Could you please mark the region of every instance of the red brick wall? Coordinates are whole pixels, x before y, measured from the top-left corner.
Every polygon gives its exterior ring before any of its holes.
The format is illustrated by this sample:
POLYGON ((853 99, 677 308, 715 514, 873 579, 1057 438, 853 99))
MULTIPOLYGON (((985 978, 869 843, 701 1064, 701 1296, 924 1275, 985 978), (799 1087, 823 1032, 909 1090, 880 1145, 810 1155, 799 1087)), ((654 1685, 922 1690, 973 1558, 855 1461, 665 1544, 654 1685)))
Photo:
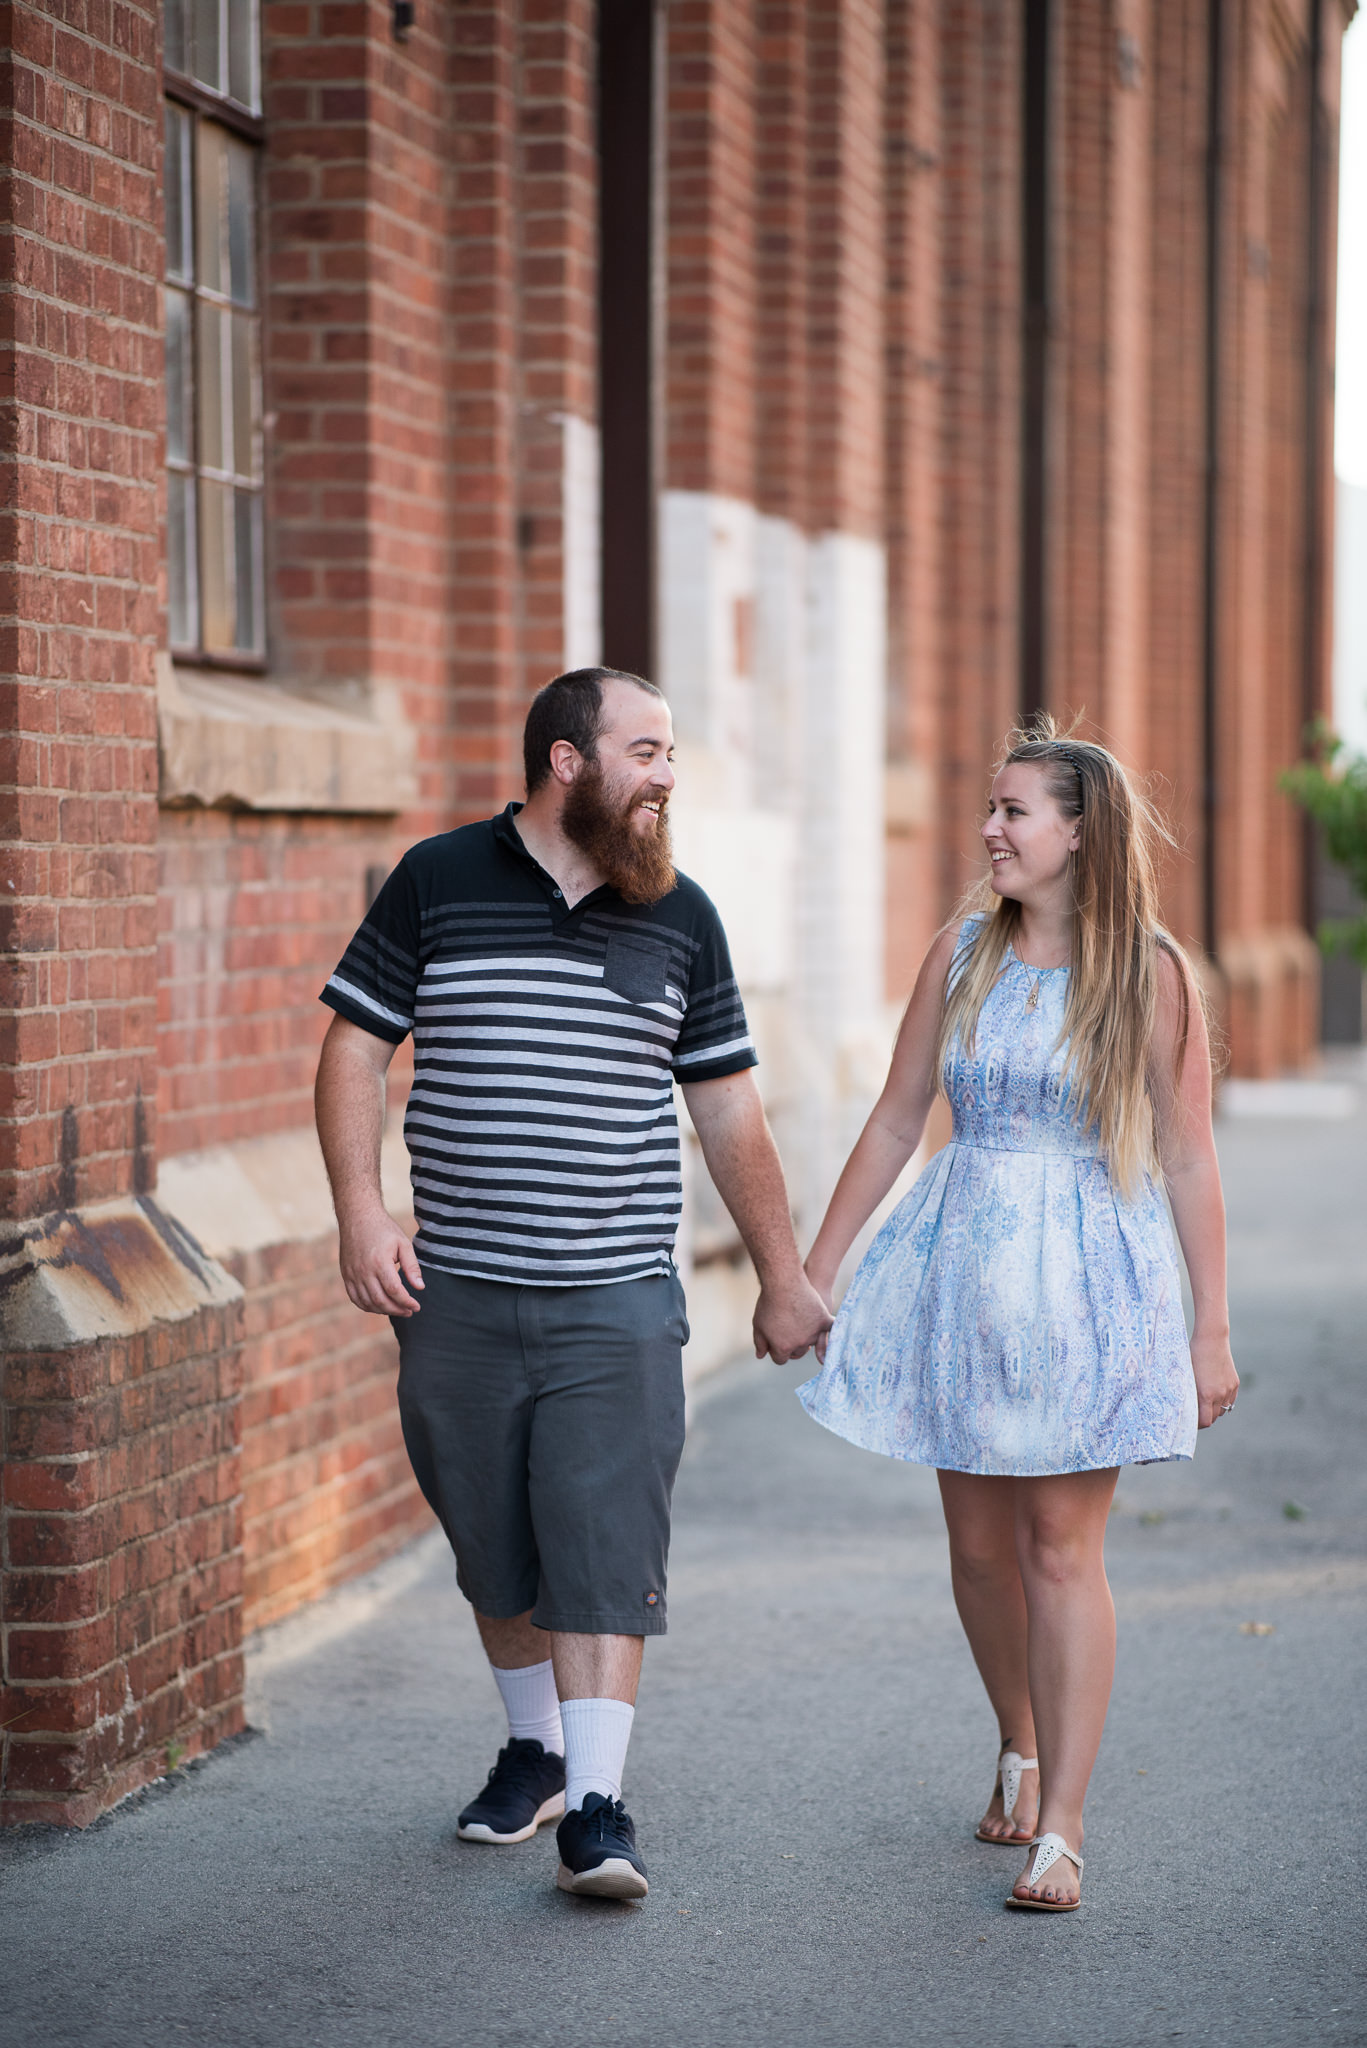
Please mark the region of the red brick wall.
POLYGON ((318 1048, 329 1018, 318 994, 364 914, 366 871, 388 865, 393 843, 388 819, 287 817, 275 814, 169 809, 161 813, 159 853, 158 1062, 163 1156, 256 1137, 309 1123, 318 1048))
POLYGON ((451 15, 448 344, 451 448, 448 557, 452 607, 460 623, 448 646, 447 714, 454 728, 454 815, 458 821, 487 815, 521 792, 520 734, 527 700, 562 664, 561 415, 596 420, 596 190, 591 89, 593 10, 588 0, 566 0, 554 7, 465 6, 451 15))
POLYGON ((149 1184, 154 1133, 156 742, 152 663, 159 636, 161 375, 159 191, 161 129, 154 8, 121 4, 69 26, 44 7, 18 4, 7 11, 2 91, 11 174, 4 187, 1 413, 10 471, 0 519, 0 661, 4 738, 0 821, 9 849, 0 1081, 0 1214, 19 1218, 149 1184))
POLYGON ((884 305, 883 186, 883 56, 880 8, 865 0, 814 0, 809 9, 807 148, 809 153, 808 338, 809 526, 814 531, 835 530, 881 538, 883 529, 883 367, 884 305))
POLYGON ((891 999, 905 998, 940 918, 939 839, 943 829, 936 779, 928 770, 940 753, 941 706, 930 681, 940 673, 942 660, 939 603, 943 543, 940 414, 945 371, 941 297, 943 178, 940 55, 935 21, 913 0, 892 0, 887 13, 886 148, 886 521, 889 603, 888 795, 886 985, 891 999))
MULTIPOLYGON (((317 994, 364 912, 364 874, 390 854, 388 821, 169 810, 162 814, 159 1069, 162 1143, 168 1154, 256 1138, 309 1124, 318 1049, 329 1017, 317 994)), ((402 1447, 394 1401, 397 1350, 387 1322, 352 1308, 341 1286, 332 1234, 224 1258, 246 1293, 242 1331, 242 1457, 245 1629, 260 1627, 386 1555, 429 1522, 402 1447)), ((411 1053, 404 1047, 393 1064, 391 1095, 397 1107, 411 1075, 411 1053)))
POLYGON ((247 1631, 268 1624, 351 1576, 369 1568, 432 1523, 430 1513, 416 1490, 402 1444, 394 1392, 398 1351, 386 1322, 353 1310, 338 1283, 335 1240, 329 1237, 242 1254, 226 1261, 246 1292, 243 1331, 242 1470, 245 1563, 243 1624, 247 1631))
POLYGON ((1050 544, 1046 700, 1065 719, 1085 709, 1090 727, 1136 768, 1144 766, 1148 737, 1144 713, 1148 622, 1145 508, 1148 500, 1146 363, 1153 310, 1146 257, 1151 217, 1147 9, 1133 0, 1126 6, 1064 9, 1056 24, 1054 167, 1057 201, 1053 233, 1048 527, 1050 544))
POLYGON ((41 1821, 85 1825, 110 1803, 242 1728, 242 1508, 239 1467, 240 1382, 234 1310, 211 1310, 127 1339, 107 1339, 54 1353, 10 1353, 1 1380, 4 1472, 0 1519, 3 1604, 0 1608, 0 1825, 41 1821))
POLYGON ((282 0, 263 9, 263 100, 267 139, 262 233, 269 260, 266 301, 272 671, 285 681, 372 694, 413 733, 418 801, 399 834, 401 844, 444 826, 451 804, 452 744, 447 683, 452 624, 447 511, 450 469, 447 320, 450 290, 447 195, 453 124, 448 69, 455 14, 427 8, 402 46, 389 34, 390 9, 376 0, 306 5, 282 0))
POLYGON ((1017 636, 1021 292, 1020 273, 1020 9, 1001 0, 975 0, 941 14, 943 248, 941 377, 938 384, 943 513, 940 534, 940 666, 928 684, 937 698, 939 746, 932 763, 938 784, 937 908, 944 915, 981 867, 977 835, 990 765, 1018 707, 1017 636))
MULTIPOLYGON (((10 843, 0 1175, 5 1216, 17 1221, 150 1189, 155 1174, 155 873, 157 761, 153 658, 160 640, 162 395, 160 173, 162 123, 156 9, 125 3, 55 19, 51 10, 16 5, 4 19, 3 90, 10 175, 5 185, 3 437, 11 458, 0 535, 4 566, 5 834, 10 843)), ((111 1799, 241 1725, 241 1576, 235 1312, 208 1309, 139 1334, 50 1352, 10 1350, 0 1401, 5 1466, 0 1564, 4 1819, 88 1819, 111 1799)), ((76 1224, 81 1254, 126 1305, 134 1276, 119 1263, 139 1229, 76 1224)))
POLYGON ((754 388, 755 499, 762 512, 789 518, 805 531, 808 521, 807 402, 807 175, 809 152, 807 121, 807 43, 803 10, 788 0, 758 0, 755 15, 755 269, 757 350, 764 369, 754 388))
POLYGON ((1154 227, 1148 242, 1149 291, 1161 315, 1149 322, 1148 394, 1150 485, 1147 510, 1149 575, 1147 703, 1148 757, 1161 762, 1164 779, 1157 791, 1183 851, 1167 867, 1166 902, 1172 927, 1184 940, 1203 942, 1202 865, 1205 860, 1202 716, 1204 599, 1203 586, 1205 383, 1205 214, 1207 42, 1203 12, 1177 0, 1156 0, 1144 58, 1146 86, 1152 105, 1152 200, 1154 227))
POLYGON ((452 113, 461 137, 452 168, 452 298, 451 311, 453 478, 451 567, 453 603, 462 626, 451 652, 450 707, 461 751, 456 803, 461 818, 487 814, 505 799, 518 774, 514 724, 517 695, 517 312, 515 267, 517 191, 516 85, 519 42, 517 19, 499 5, 470 5, 460 10, 455 30, 452 113))
MULTIPOLYGON (((520 668, 514 738, 520 738, 521 714, 531 696, 563 667, 566 557, 562 491, 565 415, 594 423, 598 415, 596 343, 597 291, 594 7, 591 0, 568 0, 556 7, 528 8, 523 22, 518 83, 517 315, 518 379, 519 644, 520 668)), ((520 796, 520 749, 515 747, 510 777, 499 796, 520 796)))
POLYGON ((753 503, 755 497, 756 267, 755 231, 756 63, 754 8, 731 0, 683 0, 667 9, 667 182, 668 238, 666 304, 665 471, 668 488, 713 492, 753 503))

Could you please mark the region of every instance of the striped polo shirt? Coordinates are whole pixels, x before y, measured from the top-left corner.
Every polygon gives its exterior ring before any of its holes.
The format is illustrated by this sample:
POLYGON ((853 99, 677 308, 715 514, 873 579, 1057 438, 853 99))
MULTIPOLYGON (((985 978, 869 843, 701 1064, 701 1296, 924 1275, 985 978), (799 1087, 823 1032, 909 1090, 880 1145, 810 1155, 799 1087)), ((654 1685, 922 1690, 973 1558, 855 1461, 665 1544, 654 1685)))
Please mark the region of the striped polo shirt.
POLYGON ((684 876, 657 905, 633 906, 604 886, 567 908, 555 881, 528 852, 515 829, 516 804, 499 816, 425 841, 411 849, 385 884, 321 997, 357 1027, 396 1044, 413 1032, 415 1071, 404 1126, 412 1167, 419 1259, 449 1272, 519 1284, 585 1285, 651 1276, 669 1265, 681 1207, 680 1150, 671 1083, 721 1078, 757 1062, 720 919, 706 894, 684 876))

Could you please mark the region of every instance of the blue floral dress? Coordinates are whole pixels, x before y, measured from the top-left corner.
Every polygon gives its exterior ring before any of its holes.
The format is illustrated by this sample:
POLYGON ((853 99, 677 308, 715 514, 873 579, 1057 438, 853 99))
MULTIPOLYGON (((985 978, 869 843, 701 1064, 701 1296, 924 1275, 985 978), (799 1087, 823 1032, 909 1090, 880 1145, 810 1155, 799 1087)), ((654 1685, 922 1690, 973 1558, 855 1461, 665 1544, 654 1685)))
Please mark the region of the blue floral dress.
MULTIPOLYGON (((1148 1179, 1132 1200, 1116 1195, 1094 1129, 1073 1120, 1059 1047, 1068 970, 1039 973, 1012 956, 981 1011, 972 1058, 957 1041, 945 1059, 944 1082, 953 1113, 953 1140, 932 1161, 874 1239, 839 1309, 822 1371, 797 1391, 812 1418, 852 1442, 894 1458, 980 1475, 1032 1476, 1192 1457, 1197 1405, 1172 1232, 1161 1196, 1148 1179)), ((960 930, 954 958, 959 960, 976 924, 971 918, 960 930)))

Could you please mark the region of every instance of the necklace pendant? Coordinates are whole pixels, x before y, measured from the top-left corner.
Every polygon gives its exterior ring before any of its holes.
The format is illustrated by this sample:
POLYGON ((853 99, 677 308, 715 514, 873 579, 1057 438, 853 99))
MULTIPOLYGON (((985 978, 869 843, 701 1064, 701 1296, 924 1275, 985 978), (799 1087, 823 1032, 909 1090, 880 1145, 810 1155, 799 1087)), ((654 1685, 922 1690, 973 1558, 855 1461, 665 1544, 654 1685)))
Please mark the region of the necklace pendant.
POLYGON ((1032 1012, 1037 1009, 1040 992, 1041 983, 1038 978, 1032 986, 1026 999, 1025 1006, 1026 1010, 1032 1012))

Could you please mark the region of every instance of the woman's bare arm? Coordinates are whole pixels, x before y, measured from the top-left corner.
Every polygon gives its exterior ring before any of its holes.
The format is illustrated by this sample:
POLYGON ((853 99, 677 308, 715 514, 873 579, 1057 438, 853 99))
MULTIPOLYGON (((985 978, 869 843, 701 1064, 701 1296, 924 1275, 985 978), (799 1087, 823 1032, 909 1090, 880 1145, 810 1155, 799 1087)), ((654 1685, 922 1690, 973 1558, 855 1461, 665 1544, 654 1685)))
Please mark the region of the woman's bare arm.
POLYGON ((934 1058, 947 977, 957 935, 949 929, 938 936, 926 956, 900 1026, 884 1088, 842 1172, 805 1265, 816 1291, 830 1304, 840 1264, 859 1231, 892 1186, 919 1144, 936 1090, 934 1058))
POLYGON ((1224 1201, 1212 1125, 1212 1084, 1209 1040, 1199 998, 1184 966, 1165 953, 1160 956, 1159 999, 1150 1075, 1161 1167, 1192 1289, 1195 1314, 1191 1345, 1201 1429, 1207 1427, 1237 1397, 1238 1377, 1231 1354, 1226 1279, 1226 1236, 1224 1201), (1175 1070, 1181 1020, 1183 978, 1187 980, 1188 1037, 1180 1074, 1175 1070))

